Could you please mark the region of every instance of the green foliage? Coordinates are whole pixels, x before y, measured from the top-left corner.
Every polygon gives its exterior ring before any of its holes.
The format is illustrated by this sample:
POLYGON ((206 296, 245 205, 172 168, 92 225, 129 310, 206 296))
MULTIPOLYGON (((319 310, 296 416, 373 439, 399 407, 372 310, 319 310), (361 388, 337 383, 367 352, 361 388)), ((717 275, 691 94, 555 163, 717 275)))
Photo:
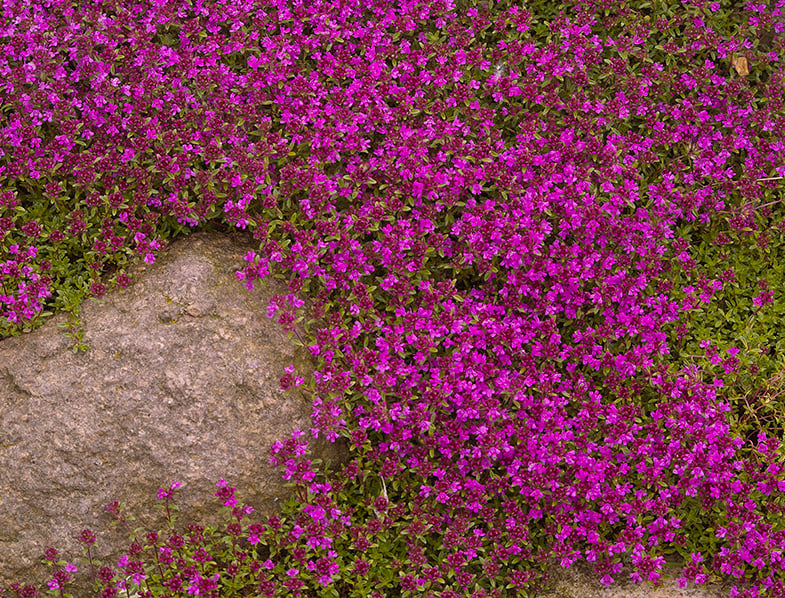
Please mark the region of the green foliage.
MULTIPOLYGON (((731 401, 735 429, 748 440, 753 440, 761 430, 777 438, 785 438, 785 400, 779 390, 785 369, 785 332, 780 324, 785 310, 785 296, 782 291, 785 280, 785 236, 781 227, 783 213, 780 202, 771 209, 755 212, 755 230, 747 226, 738 231, 723 218, 712 228, 681 225, 675 234, 688 240, 693 248, 691 254, 698 264, 698 273, 707 280, 721 280, 724 272, 732 269, 736 279, 725 283, 709 304, 701 303, 690 313, 687 333, 672 346, 668 362, 677 370, 687 365, 696 364, 701 366, 709 383, 713 377, 724 378, 724 391, 731 401), (712 342, 722 360, 729 357, 728 349, 738 348, 736 372, 726 374, 722 366, 711 362, 700 344, 704 339, 712 342), (767 289, 773 293, 771 303, 755 306, 753 301, 767 289), (729 241, 721 244, 723 237, 729 241)), ((674 290, 680 290, 694 282, 695 275, 688 275, 675 263, 669 277, 674 282, 674 290)), ((675 336, 676 324, 668 326, 669 338, 675 336)), ((772 199, 772 192, 767 192, 766 199, 772 199)))

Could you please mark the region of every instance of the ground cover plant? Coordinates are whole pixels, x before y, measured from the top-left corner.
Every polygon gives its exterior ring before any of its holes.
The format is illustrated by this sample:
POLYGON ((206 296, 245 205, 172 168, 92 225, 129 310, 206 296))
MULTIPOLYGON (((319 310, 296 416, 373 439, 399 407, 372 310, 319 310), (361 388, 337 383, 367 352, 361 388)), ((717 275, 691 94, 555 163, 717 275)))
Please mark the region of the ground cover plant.
MULTIPOLYGON (((171 238, 208 227, 246 228, 260 244, 238 276, 248 284, 270 275, 289 281, 291 294, 274 299, 268 313, 286 327, 302 316, 298 293, 318 299, 303 342, 320 361, 312 380, 289 371, 281 385, 307 385, 314 398, 314 428, 275 443, 270 453, 297 491, 279 516, 258 521, 223 479, 215 492, 227 514, 227 528, 213 529, 174 519, 176 482, 159 492, 171 529, 136 532, 119 504, 109 507, 134 538, 120 563, 95 563, 92 531, 84 530, 85 560, 46 551, 55 572, 41 593, 66 597, 77 575, 89 576, 97 596, 531 596, 548 582, 545 560, 556 555, 563 567, 586 558, 606 584, 623 577, 657 584, 667 554, 684 557, 682 582, 728 579, 732 596, 783 596, 783 401, 777 385, 782 369, 781 312, 783 140, 782 2, 519 2, 338 3, 236 2, 8 2, 1 11, 3 95, 0 146, 0 331, 5 337, 36 327, 55 311, 68 311, 75 350, 84 349, 78 305, 128 283, 124 268, 135 260, 153 261, 171 238), (354 461, 340 472, 307 458, 307 437, 318 434, 350 439, 354 461)), ((20 582, 2 595, 31 596, 38 590, 20 582)))

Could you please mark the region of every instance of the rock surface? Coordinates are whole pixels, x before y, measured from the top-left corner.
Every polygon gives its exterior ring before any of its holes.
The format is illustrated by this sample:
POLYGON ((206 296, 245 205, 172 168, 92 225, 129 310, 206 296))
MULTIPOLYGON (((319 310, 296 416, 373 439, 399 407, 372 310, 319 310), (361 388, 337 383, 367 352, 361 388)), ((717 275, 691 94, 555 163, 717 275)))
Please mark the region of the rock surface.
POLYGON ((569 569, 562 568, 557 560, 551 560, 549 568, 553 576, 549 590, 539 593, 536 598, 728 598, 733 584, 727 580, 723 583, 714 582, 701 585, 688 581, 686 587, 680 588, 677 581, 684 567, 674 561, 668 561, 663 568, 669 577, 663 577, 657 586, 647 580, 637 584, 628 579, 618 579, 609 587, 605 587, 600 580, 600 576, 594 573, 589 563, 576 561, 569 569))
MULTIPOLYGON (((0 587, 14 581, 40 584, 50 579, 51 571, 40 562, 45 548, 54 545, 70 563, 84 554, 76 538, 84 528, 91 528, 99 539, 94 548, 101 560, 115 564, 130 540, 115 526, 104 506, 118 499, 147 531, 166 526, 156 493, 175 479, 183 483, 177 496, 181 520, 217 523, 216 483, 222 477, 237 488, 238 499, 254 507, 259 517, 279 511, 275 499, 292 496, 281 477, 284 469, 270 466, 269 446, 276 440, 286 440, 297 427, 308 432, 312 425, 310 400, 298 387, 283 391, 278 384, 286 366, 294 364, 297 375, 308 376, 316 366, 307 350, 294 344, 276 320, 265 317, 270 295, 289 292, 283 284, 268 280, 258 282, 251 293, 234 275, 253 243, 243 234, 195 233, 173 242, 152 265, 143 264, 130 270, 132 285, 81 306, 87 351, 73 353, 72 342, 58 325, 68 319, 62 313, 31 333, 0 341, 0 587)), ((348 462, 348 446, 340 439, 335 443, 310 439, 311 457, 332 461, 333 472, 339 462, 348 462)), ((88 572, 83 564, 76 579, 88 572)))

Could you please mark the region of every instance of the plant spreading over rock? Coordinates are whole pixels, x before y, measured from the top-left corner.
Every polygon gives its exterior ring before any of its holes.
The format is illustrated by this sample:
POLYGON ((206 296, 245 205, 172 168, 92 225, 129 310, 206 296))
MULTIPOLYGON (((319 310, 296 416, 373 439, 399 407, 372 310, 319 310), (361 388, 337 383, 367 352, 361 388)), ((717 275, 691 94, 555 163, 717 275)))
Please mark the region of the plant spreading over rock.
MULTIPOLYGON (((272 302, 268 314, 287 327, 300 317, 298 293, 316 298, 320 332, 302 340, 321 363, 312 380, 314 428, 271 447, 297 493, 279 516, 258 522, 223 480, 217 489, 230 521, 224 530, 191 525, 157 532, 134 531, 129 553, 119 563, 99 564, 90 556, 91 531, 83 536, 97 596, 528 596, 548 581, 545 560, 556 555, 563 567, 586 558, 606 584, 624 576, 657 583, 667 554, 685 557, 682 582, 732 579, 731 596, 783 596, 782 402, 773 391, 748 396, 778 366, 780 297, 783 157, 783 2, 575 1, 417 3, 125 2, 110 0, 74 4, 49 0, 39 3, 6 1, 0 13, 3 58, 0 212, 3 335, 16 334, 61 309, 74 314, 70 330, 79 349, 79 302, 127 283, 124 267, 136 259, 152 261, 171 236, 206 227, 240 227, 260 242, 239 276, 248 283, 273 275, 289 281, 291 293, 272 302), (307 459, 308 435, 350 438, 355 460, 336 475, 307 459), (756 354, 763 341, 772 348, 771 359, 756 354)), ((46 557, 55 567, 48 594, 65 597, 76 568, 49 550, 46 557)), ((280 381, 284 387, 307 383, 292 370, 280 381)), ((171 510, 175 484, 160 492, 164 507, 171 510)), ((17 585, 6 593, 32 597, 34 587, 17 585)), ((110 506, 120 522, 129 522, 119 505, 110 506)))

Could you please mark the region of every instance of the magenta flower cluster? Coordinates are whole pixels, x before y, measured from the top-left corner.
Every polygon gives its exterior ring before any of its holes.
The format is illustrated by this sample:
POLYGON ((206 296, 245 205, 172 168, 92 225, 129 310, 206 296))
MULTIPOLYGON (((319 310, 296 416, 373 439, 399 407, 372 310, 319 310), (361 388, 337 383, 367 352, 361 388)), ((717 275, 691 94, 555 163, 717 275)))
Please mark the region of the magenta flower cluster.
MULTIPOLYGON (((778 440, 761 433, 750 451, 731 431, 721 378, 706 384, 698 368, 669 372, 667 327, 722 291, 722 280, 703 280, 680 290, 668 287, 668 268, 698 269, 688 241, 673 238, 678 219, 710 228, 728 206, 736 229, 749 225, 748 214, 734 208, 738 199, 756 201, 783 176, 783 76, 775 69, 782 52, 783 2, 751 3, 732 15, 722 2, 683 1, 673 13, 645 15, 603 0, 566 2, 545 23, 519 6, 457 10, 450 2, 351 5, 211 0, 192 3, 98 1, 75 10, 68 2, 4 3, 0 30, 2 87, 13 108, 0 130, 2 316, 12 323, 41 311, 53 283, 36 252, 89 230, 93 293, 104 293, 100 275, 107 256, 124 251, 150 262, 166 244, 156 229, 166 217, 187 228, 216 219, 251 232, 260 245, 237 276, 248 285, 276 273, 290 280, 290 293, 271 301, 269 312, 320 360, 312 381, 287 370, 282 387, 305 385, 313 395, 313 437, 349 438, 356 458, 334 478, 320 478, 303 430, 272 446, 272 460, 297 489, 298 515, 248 523, 253 512, 222 479, 216 493, 229 513, 226 562, 217 557, 210 531, 191 523, 188 532, 135 539, 127 556, 96 573, 103 597, 130 595, 130 585, 151 597, 154 577, 168 596, 216 596, 251 587, 262 596, 312 596, 331 586, 337 595, 381 596, 385 586, 406 595, 496 597, 540 587, 544 562, 555 557, 564 568, 584 558, 607 585, 623 576, 657 583, 672 549, 687 557, 681 585, 720 574, 734 578, 733 597, 785 596, 781 499, 785 490, 778 440), (62 180, 80 200, 51 221, 29 216, 32 193, 64 206, 62 180), (316 299, 306 340, 297 328, 305 291, 316 299), (377 539, 394 533, 407 539, 399 553, 377 539), (752 42, 770 29, 769 52, 752 42), (732 32, 719 27, 742 14, 732 32), (375 497, 361 495, 373 478, 375 497), (440 534, 438 550, 425 538, 440 534)), ((56 571, 49 588, 59 592, 74 572, 71 564, 56 571)), ((170 521, 175 484, 159 493, 170 521)), ((755 306, 771 301, 770 290, 761 287, 755 306)))

